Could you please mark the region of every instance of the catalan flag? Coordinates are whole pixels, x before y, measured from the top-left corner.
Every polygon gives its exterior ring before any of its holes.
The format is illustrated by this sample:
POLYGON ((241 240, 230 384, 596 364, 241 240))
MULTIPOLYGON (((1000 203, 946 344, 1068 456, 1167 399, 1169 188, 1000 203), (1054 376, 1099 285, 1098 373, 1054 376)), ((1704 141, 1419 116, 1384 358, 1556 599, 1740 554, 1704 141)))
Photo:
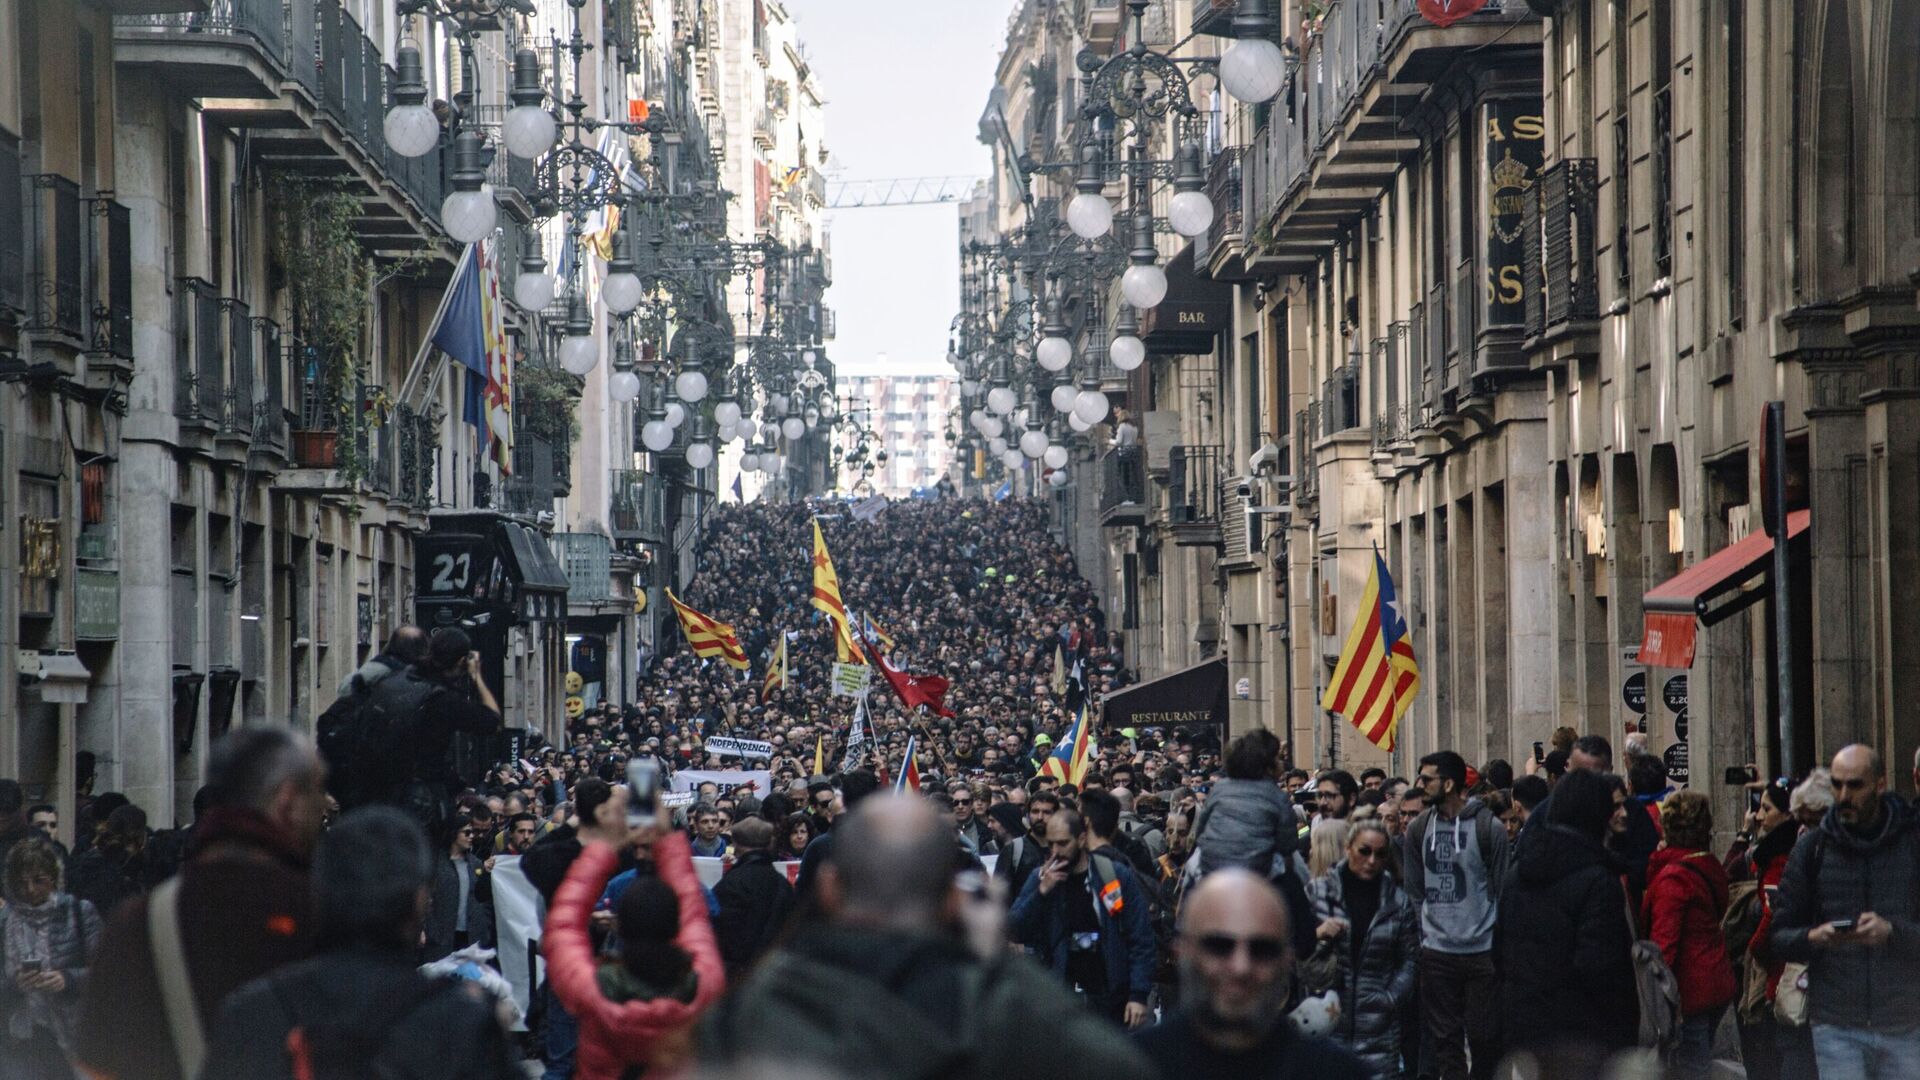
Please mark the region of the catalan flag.
POLYGON ((779 643, 771 659, 763 680, 761 697, 763 704, 775 689, 786 689, 788 684, 787 638, 783 632, 779 637, 779 643))
POLYGON ((910 791, 918 793, 922 790, 916 760, 917 736, 910 736, 906 749, 904 762, 893 788, 894 793, 898 794, 910 791))
POLYGON ((1077 786, 1082 782, 1090 761, 1090 722, 1084 705, 1074 724, 1042 765, 1041 774, 1053 777, 1062 783, 1077 786))
POLYGON ((859 621, 862 631, 862 639, 870 646, 877 644, 883 652, 893 652, 897 647, 897 640, 865 612, 861 612, 859 621))
POLYGON ((1322 703, 1324 709, 1344 715, 1367 739, 1383 750, 1393 750, 1398 721, 1409 707, 1420 686, 1419 667, 1410 643, 1408 631, 1388 568, 1376 548, 1372 568, 1357 613, 1322 703))
POLYGON ((732 627, 685 605, 669 590, 667 595, 675 610, 688 645, 697 656, 704 658, 718 658, 730 666, 743 671, 749 667, 749 661, 732 627))
POLYGON ((813 586, 812 606, 826 614, 834 623, 838 660, 843 663, 866 663, 865 657, 853 639, 851 625, 842 599, 838 579, 818 519, 814 519, 813 586))

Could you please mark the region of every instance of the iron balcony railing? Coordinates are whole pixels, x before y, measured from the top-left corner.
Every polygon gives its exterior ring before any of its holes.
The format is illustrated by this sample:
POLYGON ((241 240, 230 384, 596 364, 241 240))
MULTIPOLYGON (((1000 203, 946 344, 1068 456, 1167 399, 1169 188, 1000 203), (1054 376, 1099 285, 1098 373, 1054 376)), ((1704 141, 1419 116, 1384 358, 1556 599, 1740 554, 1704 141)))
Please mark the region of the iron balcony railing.
POLYGON ((1246 147, 1236 146, 1221 148, 1209 165, 1207 193, 1215 211, 1213 222, 1197 241, 1194 255, 1196 266, 1203 266, 1221 244, 1230 239, 1238 240, 1242 232, 1243 206, 1242 158, 1246 147))
POLYGON ((80 191, 77 182, 55 174, 37 174, 31 179, 30 226, 27 237, 33 248, 27 261, 29 304, 27 329, 54 332, 76 338, 82 337, 86 315, 83 282, 85 259, 80 191))
POLYGON ((113 21, 117 30, 191 33, 215 38, 221 36, 244 36, 252 38, 263 52, 275 58, 284 58, 287 54, 289 24, 287 0, 207 0, 206 11, 117 15, 113 21))
POLYGON ((97 196, 88 201, 93 232, 90 248, 92 263, 90 281, 92 326, 90 338, 92 352, 127 360, 133 360, 132 246, 129 208, 114 200, 97 196))
POLYGON ((1320 434, 1323 438, 1361 427, 1359 393, 1358 364, 1350 362, 1339 367, 1322 383, 1320 399, 1322 427, 1320 434))
POLYGON ((197 278, 176 278, 174 323, 175 413, 182 422, 212 428, 218 426, 225 414, 225 340, 226 322, 221 299, 213 284, 197 278))
POLYGON ((254 322, 247 303, 227 297, 221 301, 225 317, 230 379, 225 389, 220 425, 222 432, 250 437, 254 427, 256 402, 255 395, 257 355, 255 349, 254 322))
POLYGON ((610 471, 609 530, 616 541, 659 542, 665 539, 665 487, 658 477, 643 470, 617 469, 610 471))
POLYGON ((23 196, 21 155, 18 140, 0 131, 0 307, 24 316, 28 310, 25 266, 26 240, 26 207, 23 196))
POLYGON ((1144 508, 1146 500, 1146 485, 1144 451, 1138 446, 1114 447, 1102 456, 1101 463, 1100 509, 1104 513, 1123 506, 1138 505, 1144 508))
POLYGON ((1220 447, 1177 445, 1169 448, 1168 473, 1168 523, 1177 526, 1218 525, 1220 518, 1220 447))
POLYGON ((287 440, 285 401, 285 355, 283 334, 280 325, 272 319, 257 317, 253 320, 259 346, 258 369, 262 376, 263 393, 256 412, 254 435, 264 446, 276 450, 284 450, 287 440))
POLYGON ((1595 244, 1597 216, 1598 169, 1594 158, 1560 160, 1543 172, 1540 181, 1525 195, 1523 270, 1526 287, 1526 334, 1535 336, 1569 322, 1595 320, 1598 316, 1595 244))

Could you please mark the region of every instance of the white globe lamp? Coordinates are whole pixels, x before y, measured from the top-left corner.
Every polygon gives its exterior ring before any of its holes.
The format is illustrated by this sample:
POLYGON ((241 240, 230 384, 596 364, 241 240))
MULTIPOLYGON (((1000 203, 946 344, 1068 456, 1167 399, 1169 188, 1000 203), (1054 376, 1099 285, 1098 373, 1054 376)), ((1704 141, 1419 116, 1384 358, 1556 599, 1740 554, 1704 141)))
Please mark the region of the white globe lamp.
POLYGON ((789 416, 781 422, 781 432, 788 441, 796 441, 806 434, 806 426, 804 420, 797 416, 789 416))
POLYGON ((714 450, 707 442, 693 442, 686 448, 685 457, 688 466, 696 470, 708 468, 714 461, 714 450))
POLYGON ((565 371, 576 376, 584 376, 591 372, 597 364, 599 355, 598 345, 590 332, 585 334, 571 333, 563 339, 559 351, 560 364, 565 371))
POLYGON ((664 419, 653 419, 642 425, 641 440, 646 449, 656 453, 664 451, 672 444, 674 436, 673 429, 664 419))
POLYGON ((741 455, 740 467, 743 472, 753 472, 758 471, 760 464, 760 455, 750 450, 741 455))
POLYGON ((1111 203, 1100 193, 1083 191, 1074 195, 1067 205, 1066 215, 1070 230, 1083 239, 1097 239, 1106 235, 1110 232, 1114 218, 1114 211, 1111 203))
POLYGON ((1106 394, 1096 389, 1080 391, 1074 409, 1074 416, 1090 426, 1105 419, 1110 407, 1106 394))
POLYGON ((980 427, 981 434, 991 439, 999 438, 1003 434, 1005 423, 998 418, 989 416, 980 427))
POLYGON ((557 131, 557 123, 552 114, 536 105, 517 105, 508 111, 503 126, 503 135, 509 152, 522 159, 532 159, 543 155, 553 144, 557 131))
POLYGON ((643 286, 638 276, 631 272, 619 271, 608 274, 601 287, 601 299, 610 311, 616 314, 626 314, 638 306, 643 294, 643 286))
POLYGON ((1021 435, 1019 442, 1019 448, 1026 457, 1032 459, 1040 459, 1049 446, 1046 434, 1042 431, 1035 429, 1028 431, 1021 435))
POLYGON ((1070 459, 1070 454, 1066 447, 1055 444, 1047 446, 1042 456, 1042 461, 1048 468, 1057 470, 1065 467, 1070 459))
POLYGON ((1215 211, 1210 199, 1203 191, 1184 191, 1173 196, 1168 205, 1168 219, 1174 230, 1182 236, 1196 237, 1206 232, 1213 222, 1215 211))
POLYGON ((1017 398, 1013 391, 1006 387, 996 387, 989 391, 987 398, 987 408, 990 413, 1000 416, 1006 416, 1014 410, 1017 404, 1017 398))
POLYGON ((686 416, 686 411, 683 405, 677 401, 670 401, 665 408, 665 419, 670 429, 677 429, 684 423, 686 416))
POLYGON ((1055 385, 1050 394, 1050 402, 1057 412, 1066 413, 1072 410, 1077 399, 1078 391, 1072 384, 1063 382, 1055 385))
POLYGON ((1220 58, 1218 69, 1221 85, 1232 97, 1246 104, 1260 104, 1271 100, 1279 93, 1285 78, 1285 59, 1280 47, 1264 37, 1244 37, 1236 40, 1220 58))
POLYGON ((1069 479, 1066 472, 1057 468, 1049 474, 1047 480, 1050 485, 1056 489, 1065 487, 1069 479))
POLYGON ((609 397, 616 402, 630 402, 636 399, 640 390, 640 381, 637 375, 630 371, 618 371, 609 377, 608 386, 609 397))
POLYGON ((387 113, 383 125, 383 133, 388 147, 404 158, 417 158, 429 153, 439 141, 440 127, 437 119, 429 107, 423 104, 395 106, 387 113))
POLYGON ((1070 428, 1077 433, 1084 433, 1090 430, 1091 424, 1082 420, 1077 413, 1072 413, 1068 415, 1068 423, 1070 428))
POLYGON ((493 233, 497 220, 497 210, 491 185, 482 184, 478 191, 454 191, 445 198, 441 210, 441 221, 450 238, 461 243, 478 242, 493 233))
POLYGON ((532 312, 542 311, 553 303, 556 294, 557 280, 556 276, 541 269, 526 268, 515 277, 514 290, 514 301, 523 311, 532 312))
POLYGON ((1008 446, 1007 442, 1004 438, 997 436, 989 437, 988 446, 989 450, 997 457, 1003 456, 1008 451, 1008 446))
POLYGON ((1109 357, 1116 368, 1123 371, 1131 371, 1136 369, 1143 363, 1146 353, 1144 342, 1138 336, 1131 334, 1121 334, 1113 339, 1109 347, 1109 357))
POLYGON ((1137 309, 1144 310, 1156 307, 1165 297, 1168 285, 1165 271, 1157 265, 1150 263, 1137 263, 1128 267, 1122 277, 1121 287, 1123 295, 1127 302, 1137 309))
POLYGON ((1072 361, 1072 346, 1067 338, 1059 336, 1050 336, 1042 339, 1036 349, 1035 356, 1041 367, 1050 372, 1060 372, 1072 361))
POLYGON ((742 418, 742 412, 740 407, 735 401, 725 400, 716 404, 714 408, 714 417, 716 424, 726 427, 738 427, 742 418))
POLYGON ((679 374, 674 382, 677 395, 681 400, 691 403, 699 402, 707 396, 709 388, 707 377, 699 370, 687 370, 679 374))
POLYGON ((1022 468, 1025 460, 1024 455, 1016 448, 1010 448, 1001 455, 1002 464, 1009 471, 1017 471, 1022 468))

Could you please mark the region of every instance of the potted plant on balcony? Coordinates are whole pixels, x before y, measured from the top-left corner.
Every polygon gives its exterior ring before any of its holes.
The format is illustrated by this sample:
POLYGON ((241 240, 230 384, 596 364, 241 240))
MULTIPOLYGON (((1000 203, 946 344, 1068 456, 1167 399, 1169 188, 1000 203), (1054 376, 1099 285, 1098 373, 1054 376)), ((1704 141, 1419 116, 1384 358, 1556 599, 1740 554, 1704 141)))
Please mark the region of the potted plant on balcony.
POLYGON ((306 346, 300 354, 302 369, 296 373, 304 394, 318 395, 320 410, 304 410, 306 425, 291 431, 291 449, 298 466, 337 469, 351 481, 363 466, 356 438, 340 439, 342 430, 356 430, 363 404, 355 356, 360 355, 361 336, 374 282, 373 261, 355 232, 355 221, 363 212, 358 199, 341 187, 281 175, 273 183, 272 231, 279 270, 289 292, 295 332, 306 346))

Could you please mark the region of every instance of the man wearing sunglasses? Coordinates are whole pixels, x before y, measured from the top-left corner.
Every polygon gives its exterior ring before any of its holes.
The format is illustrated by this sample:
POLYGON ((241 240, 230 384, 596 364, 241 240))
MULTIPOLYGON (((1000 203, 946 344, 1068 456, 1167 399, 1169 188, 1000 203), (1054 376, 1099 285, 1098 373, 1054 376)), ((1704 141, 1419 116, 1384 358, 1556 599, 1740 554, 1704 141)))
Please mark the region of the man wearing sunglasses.
POLYGON ((1179 972, 1182 1006, 1158 1024, 1133 1036, 1166 1080, 1255 1080, 1284 1077, 1313 1077, 1317 1080, 1344 1080, 1368 1076, 1361 1063, 1346 1050, 1327 1041, 1299 1036, 1283 1012, 1289 996, 1292 961, 1286 903, 1279 892, 1267 881, 1239 867, 1210 873, 1187 894, 1174 946, 1179 972))

